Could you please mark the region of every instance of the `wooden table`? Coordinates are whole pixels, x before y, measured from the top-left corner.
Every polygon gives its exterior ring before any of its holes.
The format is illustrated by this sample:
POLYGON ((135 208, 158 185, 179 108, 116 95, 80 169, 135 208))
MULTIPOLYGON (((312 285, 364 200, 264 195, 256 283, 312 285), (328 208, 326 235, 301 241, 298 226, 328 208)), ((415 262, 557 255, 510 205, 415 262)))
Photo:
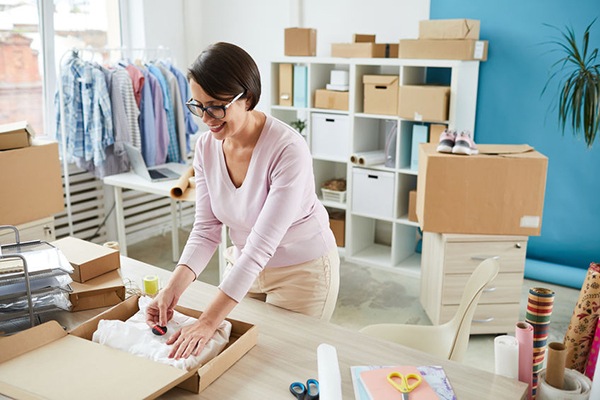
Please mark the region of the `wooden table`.
MULTIPOLYGON (((343 400, 354 399, 350 367, 357 365, 439 365, 443 367, 459 400, 521 399, 525 397, 526 384, 452 361, 445 360, 393 343, 372 338, 355 331, 299 314, 290 312, 252 299, 244 299, 233 311, 229 317, 257 325, 259 330, 258 344, 205 390, 198 395, 176 388, 163 395, 162 399, 293 399, 288 389, 290 383, 297 380, 304 381, 309 378, 317 378, 317 346, 325 342, 336 347, 342 381, 343 400)), ((141 287, 143 275, 156 274, 163 283, 167 281, 172 273, 126 257, 121 257, 123 279, 141 287)), ((186 291, 180 300, 180 305, 203 310, 218 290, 215 286, 197 280, 186 291)), ((99 309, 73 313, 62 313, 55 318, 68 327, 73 327, 103 310, 99 309)))

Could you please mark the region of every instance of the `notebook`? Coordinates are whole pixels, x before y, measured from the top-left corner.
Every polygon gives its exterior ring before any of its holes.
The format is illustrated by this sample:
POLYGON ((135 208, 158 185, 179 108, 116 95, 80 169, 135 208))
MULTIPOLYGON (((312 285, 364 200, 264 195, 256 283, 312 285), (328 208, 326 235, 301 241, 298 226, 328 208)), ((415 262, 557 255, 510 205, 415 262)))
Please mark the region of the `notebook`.
POLYGON ((165 167, 158 166, 149 168, 147 167, 140 150, 127 143, 124 143, 130 162, 132 168, 136 174, 150 181, 154 182, 177 179, 181 175, 165 167))
MULTIPOLYGON (((394 388, 387 380, 387 375, 391 372, 396 371, 405 374, 413 373, 420 374, 419 370, 413 366, 397 366, 393 367, 375 369, 360 372, 360 380, 364 387, 370 400, 383 400, 388 399, 401 398, 401 393, 394 388)), ((411 392, 409 396, 411 400, 437 400, 440 398, 429 384, 426 379, 423 379, 420 385, 411 392)))

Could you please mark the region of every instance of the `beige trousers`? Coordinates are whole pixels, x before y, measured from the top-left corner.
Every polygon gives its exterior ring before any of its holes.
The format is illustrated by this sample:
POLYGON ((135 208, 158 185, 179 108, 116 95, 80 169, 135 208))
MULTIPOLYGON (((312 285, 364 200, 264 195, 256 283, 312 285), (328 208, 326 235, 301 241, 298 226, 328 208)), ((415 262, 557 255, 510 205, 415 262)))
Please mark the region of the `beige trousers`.
MULTIPOLYGON (((330 319, 334 311, 339 290, 340 274, 339 276, 340 261, 337 248, 326 255, 311 261, 295 265, 284 267, 265 268, 259 275, 248 292, 247 296, 292 311, 326 320, 330 319)), ((234 263, 232 246, 224 253, 227 264, 225 276, 234 263)))

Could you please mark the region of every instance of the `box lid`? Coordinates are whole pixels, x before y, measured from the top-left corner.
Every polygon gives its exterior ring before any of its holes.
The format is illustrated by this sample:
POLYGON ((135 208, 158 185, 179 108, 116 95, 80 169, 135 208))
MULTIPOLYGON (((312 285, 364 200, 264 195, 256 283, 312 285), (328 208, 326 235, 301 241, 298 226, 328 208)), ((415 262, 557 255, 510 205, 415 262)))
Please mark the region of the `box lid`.
POLYGON ((384 85, 391 85, 398 81, 399 76, 389 75, 364 75, 363 78, 363 84, 384 85))
POLYGON ((61 250, 72 264, 81 265, 98 258, 119 252, 117 250, 90 242, 74 237, 69 236, 57 240, 52 243, 61 250))
POLYGON ((70 285, 73 290, 70 294, 78 294, 99 293, 107 291, 113 291, 117 288, 124 287, 124 284, 120 274, 119 270, 113 270, 87 281, 83 283, 75 282, 70 283, 70 285))
POLYGON ((56 321, 50 321, 0 340, 0 390, 3 394, 17 398, 30 398, 63 399, 69 398, 106 399, 108 392, 111 399, 139 399, 154 398, 165 392, 197 371, 185 371, 95 343, 85 339, 66 333, 56 321), (138 381, 142 384, 132 384, 138 381))

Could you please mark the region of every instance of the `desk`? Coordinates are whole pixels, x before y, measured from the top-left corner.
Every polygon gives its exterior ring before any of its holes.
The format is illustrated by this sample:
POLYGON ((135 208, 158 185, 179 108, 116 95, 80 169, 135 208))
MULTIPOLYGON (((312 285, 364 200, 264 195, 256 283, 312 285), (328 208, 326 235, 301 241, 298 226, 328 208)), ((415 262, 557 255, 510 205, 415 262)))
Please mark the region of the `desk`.
MULTIPOLYGON (((438 359, 429 355, 400 345, 368 337, 358 332, 275 307, 252 299, 245 299, 231 312, 231 318, 255 324, 259 331, 258 344, 205 390, 198 395, 176 388, 159 397, 166 399, 293 399, 288 390, 289 383, 298 380, 303 381, 312 377, 317 378, 317 346, 323 342, 336 346, 342 381, 343 399, 354 399, 350 367, 354 365, 442 365, 454 389, 458 399, 463 400, 521 399, 525 398, 526 384, 452 361, 438 359)), ((182 295, 179 305, 204 310, 218 289, 214 286, 196 280, 182 295)), ((141 286, 143 275, 156 274, 164 283, 172 273, 129 258, 121 257, 122 275, 141 286)), ((73 327, 90 317, 91 312, 100 313, 101 309, 74 313, 63 312, 55 319, 69 327, 73 327)))
MULTIPOLYGON (((173 261, 177 262, 179 258, 179 245, 177 215, 177 200, 170 197, 170 189, 177 180, 172 180, 156 182, 152 182, 143 178, 131 171, 130 172, 108 176, 102 179, 104 183, 113 187, 115 199, 115 207, 116 215, 117 233, 121 254, 127 256, 127 250, 122 189, 130 189, 166 197, 170 198, 171 211, 172 233, 172 249, 173 261)), ((169 163, 164 166, 176 172, 182 174, 187 170, 188 166, 177 163, 169 163)))

